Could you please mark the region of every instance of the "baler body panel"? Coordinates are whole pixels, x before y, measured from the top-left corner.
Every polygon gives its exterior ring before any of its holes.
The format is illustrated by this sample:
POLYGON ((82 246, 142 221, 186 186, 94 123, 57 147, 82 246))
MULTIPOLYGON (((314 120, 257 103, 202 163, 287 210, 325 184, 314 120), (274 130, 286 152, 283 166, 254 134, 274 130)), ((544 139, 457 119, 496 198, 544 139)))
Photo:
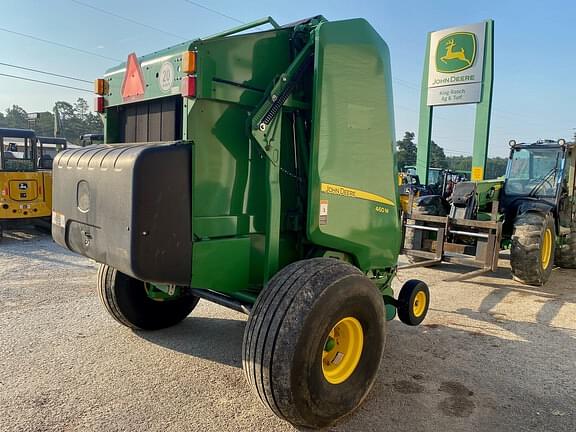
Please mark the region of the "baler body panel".
POLYGON ((52 233, 58 243, 141 280, 167 284, 180 284, 217 292, 248 301, 255 297, 275 271, 294 261, 330 251, 350 259, 364 271, 384 269, 387 274, 392 274, 400 245, 397 192, 394 175, 395 162, 392 101, 388 47, 363 19, 329 23, 317 20, 315 25, 297 30, 293 27, 193 41, 137 59, 145 86, 144 94, 124 99, 120 91, 127 72, 125 63, 106 72, 108 91, 104 96, 105 141, 112 144, 92 151, 92 162, 73 167, 63 160, 80 156, 69 150, 58 157, 55 166, 55 216, 52 233), (267 133, 273 133, 273 158, 255 137, 250 123, 264 100, 269 100, 271 88, 278 83, 313 40, 314 64, 304 62, 267 133), (178 93, 185 75, 181 68, 184 51, 196 52, 195 97, 184 97, 178 93), (78 186, 84 181, 88 181, 92 207, 102 213, 97 216, 79 211, 77 203, 78 186), (123 153, 107 170, 92 165, 101 151, 123 153), (162 67, 175 70, 172 86, 162 89, 162 67), (162 227, 152 238, 135 229, 153 222, 162 227), (177 201, 178 218, 165 208, 168 198, 177 201), (187 147, 174 159, 166 148, 187 147), (319 215, 328 201, 327 220, 319 215), (147 170, 138 168, 146 161, 147 170), (141 146, 121 143, 140 142, 141 146))
POLYGON ((347 21, 322 23, 317 32, 316 40, 312 145, 311 152, 311 179, 309 186, 308 234, 312 242, 329 248, 348 252, 355 256, 361 269, 388 268, 395 265, 400 248, 400 223, 398 215, 398 195, 396 183, 395 140, 393 106, 389 52, 387 45, 366 21, 359 19, 347 21))

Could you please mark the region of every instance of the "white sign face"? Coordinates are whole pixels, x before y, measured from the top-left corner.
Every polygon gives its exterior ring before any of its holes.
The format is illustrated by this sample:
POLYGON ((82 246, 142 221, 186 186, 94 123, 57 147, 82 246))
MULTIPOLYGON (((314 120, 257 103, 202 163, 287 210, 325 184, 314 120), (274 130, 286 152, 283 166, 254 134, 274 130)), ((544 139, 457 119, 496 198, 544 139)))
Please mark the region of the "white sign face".
POLYGON ((429 106, 446 105, 470 103, 475 103, 480 102, 482 85, 481 83, 473 83, 475 84, 455 85, 429 88, 427 101, 429 106))
POLYGON ((430 51, 428 57, 428 106, 473 103, 480 102, 484 63, 484 51, 486 23, 479 23, 465 26, 451 28, 434 32, 430 36, 430 51))
POLYGON ((166 62, 161 65, 158 77, 160 87, 162 91, 167 92, 170 90, 173 84, 175 76, 175 72, 173 64, 170 62, 166 62))

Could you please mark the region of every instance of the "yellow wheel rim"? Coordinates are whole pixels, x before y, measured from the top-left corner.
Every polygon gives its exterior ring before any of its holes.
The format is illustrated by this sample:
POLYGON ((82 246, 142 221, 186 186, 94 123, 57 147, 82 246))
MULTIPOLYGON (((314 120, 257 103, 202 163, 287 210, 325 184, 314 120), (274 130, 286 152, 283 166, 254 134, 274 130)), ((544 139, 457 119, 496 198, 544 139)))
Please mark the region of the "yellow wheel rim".
POLYGON ((352 375, 358 364, 362 353, 363 345, 363 330, 361 324, 356 318, 350 317, 345 317, 336 324, 331 330, 325 343, 322 355, 322 369, 325 379, 332 384, 339 384, 345 381, 352 375))
POLYGON ((425 292, 421 291, 420 291, 415 295, 414 300, 412 307, 413 315, 417 318, 418 318, 424 313, 426 306, 427 297, 425 292))
POLYGON ((550 262, 552 250, 552 232, 548 227, 544 233, 540 254, 542 269, 547 269, 550 262))

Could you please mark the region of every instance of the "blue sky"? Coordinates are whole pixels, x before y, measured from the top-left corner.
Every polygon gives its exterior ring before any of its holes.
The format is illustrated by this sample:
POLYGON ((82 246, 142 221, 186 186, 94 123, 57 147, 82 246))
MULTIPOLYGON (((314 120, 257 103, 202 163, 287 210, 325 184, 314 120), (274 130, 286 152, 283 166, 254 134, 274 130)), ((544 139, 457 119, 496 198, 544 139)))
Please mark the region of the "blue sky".
MULTIPOLYGON (((331 20, 365 17, 385 39, 391 49, 397 138, 407 130, 417 132, 420 90, 426 38, 429 31, 491 19, 495 19, 495 77, 491 137, 489 155, 507 155, 508 140, 528 141, 544 138, 571 138, 576 127, 575 105, 576 99, 576 37, 574 31, 576 5, 569 0, 540 2, 511 0, 455 1, 404 1, 330 0, 277 2, 271 1, 193 0, 198 3, 241 21, 248 21, 269 15, 282 24, 319 13, 331 20)), ((2 0, 0 28, 29 34, 122 61, 134 50, 140 55, 172 45, 186 39, 212 34, 236 25, 235 21, 183 0, 144 1, 130 0, 2 0), (83 6, 77 2, 91 5, 154 27, 158 30, 125 21, 83 6)), ((13 64, 92 80, 119 62, 32 40, 0 30, 0 62, 13 64)), ((92 104, 90 93, 26 82, 0 76, 0 110, 17 103, 30 112, 49 110, 58 99, 72 101, 83 95, 92 104)), ((472 154, 474 105, 437 108, 432 137, 450 154, 472 154)), ((91 89, 92 85, 32 73, 0 65, 0 73, 17 75, 91 89)))

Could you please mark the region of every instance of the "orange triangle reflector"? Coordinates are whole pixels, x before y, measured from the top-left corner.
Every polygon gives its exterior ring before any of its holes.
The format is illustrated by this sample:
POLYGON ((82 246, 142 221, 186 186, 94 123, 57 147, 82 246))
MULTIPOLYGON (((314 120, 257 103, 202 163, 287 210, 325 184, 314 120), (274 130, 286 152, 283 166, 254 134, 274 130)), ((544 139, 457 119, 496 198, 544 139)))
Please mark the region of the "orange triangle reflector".
POLYGON ((135 53, 131 53, 128 57, 126 65, 126 70, 121 89, 122 96, 124 101, 136 99, 139 96, 144 95, 145 87, 143 76, 141 68, 135 53))

